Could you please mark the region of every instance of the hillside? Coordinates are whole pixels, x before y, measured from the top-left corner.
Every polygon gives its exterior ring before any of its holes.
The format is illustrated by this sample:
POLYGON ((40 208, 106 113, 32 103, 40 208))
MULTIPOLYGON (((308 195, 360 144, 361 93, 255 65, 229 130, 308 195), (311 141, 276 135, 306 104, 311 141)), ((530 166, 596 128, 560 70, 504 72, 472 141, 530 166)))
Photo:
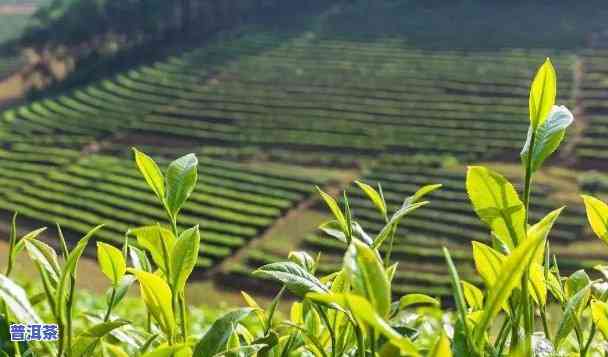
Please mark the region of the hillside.
MULTIPOLYGON (((163 211, 152 206, 154 199, 134 167, 130 146, 149 153, 165 165, 169 159, 190 151, 200 155, 200 180, 190 203, 184 208, 182 225, 200 224, 203 242, 196 276, 214 281, 216 288, 255 286, 248 276, 253 267, 282 258, 292 248, 322 253, 322 270, 331 271, 345 248, 324 236, 315 228, 329 217, 313 189, 316 184, 336 196, 347 188, 355 217, 374 233, 382 223, 351 183, 355 178, 371 184, 381 183, 393 209, 423 184, 442 183, 444 188, 430 196, 431 205, 407 218, 399 231, 394 255, 401 260, 394 290, 400 294, 421 289, 438 296, 447 295, 449 282, 440 249, 449 245, 467 280, 479 282, 470 263, 470 240, 488 241, 488 231, 475 218, 463 188, 466 165, 492 161, 517 183, 520 179, 516 166, 528 126, 527 111, 529 81, 544 58, 550 56, 559 74, 558 103, 573 109, 577 117, 561 155, 554 158, 540 180, 531 217, 534 221, 565 201, 569 205, 551 238, 566 270, 593 266, 598 260, 608 257, 608 250, 599 250, 589 235, 579 192, 608 192, 607 180, 601 174, 591 177, 587 170, 604 170, 608 156, 602 137, 606 130, 606 50, 601 48, 602 40, 592 36, 605 9, 598 7, 595 15, 575 11, 549 35, 555 38, 522 41, 535 35, 533 29, 509 36, 507 29, 458 40, 439 27, 433 36, 422 36, 423 20, 404 16, 407 10, 426 15, 425 7, 388 5, 368 8, 367 22, 357 22, 365 6, 341 4, 306 22, 306 27, 283 32, 255 26, 217 36, 214 40, 101 80, 3 111, 0 126, 0 209, 5 222, 16 209, 24 228, 59 223, 72 241, 98 223, 107 224, 97 238, 119 245, 129 227, 163 221, 163 211), (583 16, 590 16, 584 27, 570 26, 583 16)), ((439 19, 455 9, 441 9, 439 19)), ((504 21, 503 15, 494 14, 494 21, 504 21)), ((518 11, 529 11, 528 5, 521 5, 518 11)))

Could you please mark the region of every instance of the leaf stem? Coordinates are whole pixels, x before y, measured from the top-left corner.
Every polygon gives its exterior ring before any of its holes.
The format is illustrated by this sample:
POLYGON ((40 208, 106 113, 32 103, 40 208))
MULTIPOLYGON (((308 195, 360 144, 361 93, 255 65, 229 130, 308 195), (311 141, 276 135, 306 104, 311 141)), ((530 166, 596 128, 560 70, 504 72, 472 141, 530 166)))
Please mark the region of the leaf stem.
POLYGON ((108 321, 113 307, 116 294, 116 290, 114 286, 113 285, 111 292, 110 299, 108 303, 107 309, 104 318, 104 322, 106 322, 108 321))

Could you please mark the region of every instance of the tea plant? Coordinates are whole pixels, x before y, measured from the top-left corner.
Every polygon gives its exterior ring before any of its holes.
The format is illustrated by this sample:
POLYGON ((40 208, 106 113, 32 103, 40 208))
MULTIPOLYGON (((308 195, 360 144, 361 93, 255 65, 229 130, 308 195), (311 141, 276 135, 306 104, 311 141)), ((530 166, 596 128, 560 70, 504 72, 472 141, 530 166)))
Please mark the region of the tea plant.
MULTIPOLYGON (((391 287, 398 263, 391 254, 400 222, 413 211, 430 203, 424 199, 441 185, 423 186, 391 213, 381 189, 356 181, 386 224, 377 234, 370 234, 354 218, 346 192, 340 202, 318 188, 318 192, 334 218, 319 227, 326 235, 343 243, 344 255, 340 268, 330 274, 318 275, 319 258, 302 251, 291 252, 285 261, 263 265, 253 275, 280 283, 281 288, 265 309, 247 292, 241 292, 247 307, 229 311, 213 322, 203 334, 192 333, 191 318, 184 292, 199 255, 201 237, 197 226, 181 230, 178 224, 179 211, 196 185, 198 160, 192 153, 173 161, 164 174, 150 157, 134 149, 136 165, 166 213, 166 223, 134 228, 127 232, 121 249, 99 241, 97 245, 97 264, 110 283, 104 311, 83 312, 75 310, 75 285, 78 262, 93 236, 102 226, 95 227, 70 250, 58 226, 58 252, 40 239, 44 227, 17 239, 15 216, 12 222, 6 271, 0 277, 0 334, 4 339, 9 322, 34 323, 55 322, 60 330, 57 344, 37 342, 21 343, 0 340, 2 355, 103 356, 255 356, 264 357, 309 356, 333 357, 420 356, 577 356, 608 355, 608 266, 596 267, 605 278, 592 280, 582 269, 566 277, 561 275, 556 257, 551 252, 548 237, 563 208, 556 209, 537 222, 529 222, 528 215, 535 174, 557 149, 574 117, 565 107, 555 106, 556 74, 549 59, 541 67, 533 80, 529 100, 530 126, 522 152, 522 199, 508 179, 487 167, 469 166, 465 183, 473 209, 490 230, 488 242, 472 242, 474 264, 484 283, 482 288, 461 280, 447 248, 444 253, 453 289, 454 312, 443 308, 439 300, 423 293, 409 294, 394 301, 391 287), (42 293, 30 294, 11 279, 17 253, 26 252, 39 271, 42 293), (148 319, 142 324, 117 316, 116 309, 137 280, 148 319), (276 310, 287 292, 293 297, 287 318, 280 318, 276 310), (549 322, 549 305, 555 305, 560 311, 555 328, 549 322)), ((593 197, 583 196, 591 228, 602 241, 608 242, 608 205, 593 197)))

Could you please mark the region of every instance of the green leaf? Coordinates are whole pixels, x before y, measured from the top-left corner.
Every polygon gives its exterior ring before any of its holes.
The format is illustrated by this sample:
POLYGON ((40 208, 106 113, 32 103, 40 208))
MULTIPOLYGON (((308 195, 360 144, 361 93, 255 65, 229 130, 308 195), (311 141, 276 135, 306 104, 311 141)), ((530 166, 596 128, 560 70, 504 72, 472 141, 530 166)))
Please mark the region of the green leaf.
POLYGON ((420 356, 416 348, 408 337, 403 336, 390 326, 388 322, 379 315, 369 301, 363 297, 352 294, 338 294, 332 293, 328 294, 322 293, 310 293, 305 296, 313 301, 325 304, 335 304, 348 311, 353 315, 360 325, 365 326, 369 326, 387 338, 392 343, 401 349, 401 351, 411 356, 420 356))
POLYGON ((95 349, 103 337, 110 333, 114 329, 121 327, 129 323, 127 320, 115 320, 114 321, 104 322, 88 328, 78 336, 71 347, 71 356, 76 357, 84 357, 93 355, 95 349))
POLYGON ((174 335, 175 327, 175 321, 172 303, 172 293, 169 287, 163 279, 156 275, 151 273, 133 269, 129 269, 136 277, 139 282, 140 288, 140 293, 149 311, 158 323, 165 334, 170 337, 174 335))
POLYGON ((580 313, 587 303, 591 295, 591 285, 588 285, 579 291, 567 301, 566 307, 565 309, 556 334, 554 343, 557 348, 559 348, 566 338, 575 327, 578 322, 580 313))
POLYGON ((126 270, 126 263, 122 252, 118 249, 108 244, 101 242, 97 242, 97 253, 98 263, 104 275, 111 281, 114 286, 116 286, 125 274, 126 270))
POLYGON ((41 323, 41 320, 33 308, 29 300, 25 291, 20 286, 4 275, 0 274, 0 301, 3 301, 20 323, 41 323))
POLYGON ((402 219, 408 214, 413 211, 419 208, 428 204, 428 201, 420 202, 414 202, 408 199, 406 199, 404 203, 400 209, 396 211, 374 240, 371 248, 379 248, 382 244, 397 228, 402 219))
POLYGON ((577 293, 591 284, 591 280, 585 271, 581 269, 575 272, 569 276, 564 285, 564 289, 566 298, 569 299, 573 297, 577 293))
POLYGON ((170 263, 170 259, 176 239, 171 230, 165 228, 158 225, 151 225, 130 230, 126 233, 129 235, 134 235, 137 239, 137 243, 151 254, 152 259, 157 266, 167 275, 167 268, 170 263))
POLYGON ((193 355, 192 351, 188 345, 182 344, 177 344, 179 345, 165 346, 167 345, 161 346, 149 352, 145 353, 142 357, 183 357, 200 356, 198 355, 193 355))
POLYGON ((194 189, 197 181, 197 171, 198 161, 195 155, 191 153, 177 159, 170 164, 167 173, 167 190, 166 203, 169 210, 174 218, 178 215, 177 214, 194 189))
POLYGON ((443 251, 450 274, 452 290, 458 313, 458 319, 456 323, 456 330, 455 340, 457 336, 461 344, 454 343, 458 347, 460 347, 470 353, 470 347, 469 334, 467 322, 467 312, 464 295, 462 287, 462 283, 457 270, 454 264, 448 249, 443 246, 443 251))
POLYGON ((530 267, 529 276, 529 283, 532 289, 531 290, 533 296, 536 302, 541 306, 545 306, 547 301, 547 281, 546 283, 543 267, 539 264, 535 262, 532 262, 530 267))
POLYGON ((484 244, 476 241, 472 241, 474 263, 477 271, 484 281, 487 288, 493 287, 497 279, 505 257, 503 254, 484 244))
POLYGON ((410 203, 414 203, 418 202, 425 196, 437 190, 442 187, 442 184, 429 184, 431 185, 426 185, 420 188, 416 191, 414 195, 409 197, 408 200, 410 203))
POLYGON ((66 310, 67 302, 66 294, 68 290, 68 284, 71 279, 69 278, 76 278, 76 271, 79 260, 87 246, 89 241, 96 232, 104 226, 100 225, 91 230, 82 238, 80 240, 68 256, 64 265, 59 281, 56 293, 55 301, 56 301, 57 314, 61 319, 64 315, 66 310))
MULTIPOLYGON (((130 275, 124 275, 121 280, 120 279, 114 288, 115 292, 114 300, 113 304, 116 305, 125 297, 129 289, 136 280, 134 276, 130 275)), ((107 296, 108 305, 110 302, 111 290, 109 290, 107 296)))
POLYGON ((171 285, 176 293, 180 293, 184 291, 187 280, 191 274, 196 264, 199 253, 200 243, 200 234, 198 226, 196 226, 181 233, 174 246, 171 253, 171 275, 172 273, 171 285))
POLYGON ((498 313, 513 291, 520 283, 522 275, 529 267, 533 259, 536 255, 537 250, 544 246, 545 240, 553 224, 561 212, 563 208, 561 208, 551 212, 537 224, 528 230, 528 237, 519 244, 503 262, 500 272, 494 285, 490 288, 483 311, 475 328, 474 335, 474 345, 480 346, 490 322, 498 313))
POLYGON ((225 351, 230 337, 235 332, 235 325, 251 314, 255 310, 251 308, 242 308, 227 313, 215 321, 197 344, 194 352, 194 356, 213 356, 218 353, 225 351))
POLYGON ((572 114, 565 106, 554 106, 549 114, 548 118, 538 126, 535 132, 533 132, 531 127, 528 133, 527 138, 521 153, 522 162, 527 163, 528 159, 530 143, 532 138, 532 132, 535 133, 535 138, 532 156, 531 167, 532 172, 537 171, 545 160, 558 148, 565 135, 566 129, 570 126, 574 119, 572 114))
POLYGON ((512 184, 505 178, 499 174, 487 168, 478 166, 470 166, 467 171, 466 186, 469 198, 473 205, 475 211, 482 221, 488 225, 494 233, 509 245, 511 251, 525 236, 524 230, 525 210, 524 206, 512 184))
POLYGON ((452 353, 449 340, 445 333, 442 332, 433 347, 429 352, 427 356, 430 357, 451 357, 452 353))
POLYGON ((257 353, 268 346, 265 344, 252 344, 249 345, 232 348, 226 351, 217 354, 212 357, 249 357, 256 356, 256 352, 257 353))
POLYGON ((326 193, 322 191, 318 186, 316 188, 336 219, 341 230, 345 234, 349 231, 347 222, 346 218, 337 203, 335 199, 326 193))
POLYGON ((608 304, 604 302, 597 300, 591 300, 591 306, 592 318, 595 325, 597 329, 601 332, 605 339, 608 339, 608 304))
POLYGON ((602 201, 596 198, 586 195, 582 195, 583 200, 586 208, 586 212, 589 223, 595 235, 603 241, 608 244, 608 205, 602 201))
POLYGON ((546 120, 555 102, 557 90, 557 78, 555 70, 549 58, 547 58, 534 77, 531 87, 529 99, 529 110, 531 125, 534 130, 546 120))
POLYGON ((36 239, 22 239, 25 248, 31 260, 36 263, 39 267, 47 272, 55 287, 57 285, 61 271, 59 264, 57 255, 54 249, 48 245, 36 239))
POLYGON ((469 307, 471 307, 474 311, 478 311, 483 309, 483 304, 484 298, 483 293, 480 289, 473 285, 465 281, 462 281, 462 286, 465 299, 469 307))
POLYGON ((312 274, 314 273, 315 269, 315 260, 307 252, 303 251, 293 251, 289 253, 288 258, 291 261, 297 264, 312 274))
POLYGON ((155 162, 150 157, 134 148, 133 149, 136 163, 139 170, 145 180, 152 189, 160 201, 163 205, 165 201, 165 192, 164 179, 163 175, 161 171, 155 162))
POLYGON ((386 204, 383 198, 380 193, 376 191, 373 187, 360 181, 355 181, 355 182, 363 192, 367 195, 370 200, 379 211, 384 219, 387 215, 387 209, 386 204))
POLYGON ((292 262, 278 262, 264 265, 252 273, 257 276, 270 278, 281 282, 286 285, 287 289, 297 296, 302 297, 309 292, 316 292, 323 293, 328 291, 327 287, 320 282, 317 278, 298 265, 292 262))
POLYGON ((129 257, 131 258, 131 262, 134 268, 140 270, 151 272, 152 268, 150 263, 144 251, 131 245, 128 247, 129 257))
POLYGON ((386 317, 390 311, 391 297, 391 288, 386 273, 377 253, 366 245, 358 240, 353 240, 346 252, 343 262, 343 267, 348 277, 354 293, 364 297, 370 302, 380 316, 386 317))
POLYGON ((103 349, 106 351, 106 355, 112 357, 129 357, 128 353, 123 349, 120 346, 102 342, 103 349))
POLYGON ((436 306, 440 306, 440 302, 436 299, 430 296, 424 294, 414 293, 412 294, 408 294, 402 297, 399 302, 399 309, 402 310, 409 307, 413 305, 426 304, 436 306))

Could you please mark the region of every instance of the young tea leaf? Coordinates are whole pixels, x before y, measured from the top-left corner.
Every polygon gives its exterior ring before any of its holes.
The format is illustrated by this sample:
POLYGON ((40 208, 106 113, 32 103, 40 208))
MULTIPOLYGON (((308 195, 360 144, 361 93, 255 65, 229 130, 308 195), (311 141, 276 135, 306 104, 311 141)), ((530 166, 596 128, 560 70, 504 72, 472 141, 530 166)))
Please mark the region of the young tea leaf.
POLYGON ((536 229, 529 229, 527 238, 520 243, 503 262, 500 272, 494 285, 490 288, 483 311, 475 328, 474 333, 474 342, 476 346, 480 346, 486 333, 486 330, 491 320, 496 316, 515 288, 520 284, 521 278, 525 271, 530 265, 538 250, 543 246, 547 235, 563 208, 561 208, 551 212, 536 225, 536 229))
POLYGON ((536 73, 532 83, 529 98, 529 110, 531 125, 534 130, 546 120, 555 102, 557 90, 557 78, 555 70, 549 58, 546 59, 546 60, 536 73))
POLYGON ((370 302, 380 316, 387 317, 390 310, 391 298, 391 289, 386 272, 378 255, 375 251, 363 243, 353 239, 343 259, 343 268, 346 273, 353 288, 354 293, 364 297, 370 302))
POLYGON ((91 327, 90 327, 78 336, 71 347, 71 356, 76 357, 85 357, 94 355, 94 352, 101 339, 115 329, 123 326, 129 323, 127 320, 115 320, 114 321, 104 322, 91 327))
POLYGON ((125 274, 126 270, 126 263, 122 252, 118 249, 108 244, 101 242, 97 242, 97 253, 98 263, 104 275, 111 281, 114 286, 116 286, 125 274))
POLYGON ((532 172, 536 172, 540 168, 542 164, 559 146, 565 135, 566 130, 572 123, 574 118, 571 112, 565 106, 554 106, 549 114, 547 119, 539 125, 535 132, 529 130, 525 144, 520 155, 524 163, 528 162, 529 149, 532 137, 532 133, 535 133, 535 141, 532 154, 531 168, 532 172))
POLYGON ((164 178, 162 172, 152 158, 134 148, 133 149, 136 163, 139 170, 145 180, 159 199, 161 203, 165 203, 165 193, 164 178))
POLYGON ((467 172, 466 183, 466 187, 469 198, 473 205, 475 211, 482 221, 487 224, 496 235, 510 242, 509 247, 512 250, 525 236, 524 230, 525 210, 524 206, 512 184, 505 178, 501 175, 489 169, 479 166, 470 166, 467 172))
POLYGON ((608 205, 602 201, 596 198, 586 195, 582 195, 584 202, 586 210, 588 221, 595 235, 603 241, 608 244, 608 205))
POLYGON ((199 253, 200 245, 200 233, 197 225, 182 232, 176 242, 171 253, 171 272, 172 276, 171 281, 171 285, 176 293, 180 293, 184 291, 186 283, 196 264, 199 253))
POLYGON ((309 292, 316 292, 323 293, 328 292, 327 287, 320 282, 317 278, 298 265, 292 262, 278 262, 265 265, 257 269, 253 274, 262 277, 264 277, 276 280, 286 285, 287 289, 296 295, 302 297, 309 292))
POLYGON ((383 218, 387 218, 387 209, 386 204, 381 194, 372 187, 360 181, 355 181, 355 182, 363 192, 367 195, 370 200, 379 211, 383 218))
POLYGON ((20 286, 4 275, 0 274, 0 301, 4 302, 20 323, 27 323, 38 324, 42 321, 33 308, 29 300, 25 291, 20 286))
POLYGON ((172 293, 169 287, 163 279, 154 274, 134 269, 129 269, 136 277, 139 282, 140 288, 140 293, 150 313, 159 324, 164 333, 170 337, 174 335, 175 327, 175 318, 172 305, 172 293))
POLYGON ((215 321, 209 329, 203 336, 197 344, 194 351, 194 356, 213 356, 218 353, 225 351, 229 340, 235 330, 235 325, 251 314, 254 309, 248 308, 242 308, 227 313, 215 321))
POLYGON ((175 218, 177 214, 194 189, 197 181, 197 172, 198 160, 194 154, 188 154, 177 159, 170 164, 167 173, 166 183, 167 183, 166 203, 171 214, 175 218))

